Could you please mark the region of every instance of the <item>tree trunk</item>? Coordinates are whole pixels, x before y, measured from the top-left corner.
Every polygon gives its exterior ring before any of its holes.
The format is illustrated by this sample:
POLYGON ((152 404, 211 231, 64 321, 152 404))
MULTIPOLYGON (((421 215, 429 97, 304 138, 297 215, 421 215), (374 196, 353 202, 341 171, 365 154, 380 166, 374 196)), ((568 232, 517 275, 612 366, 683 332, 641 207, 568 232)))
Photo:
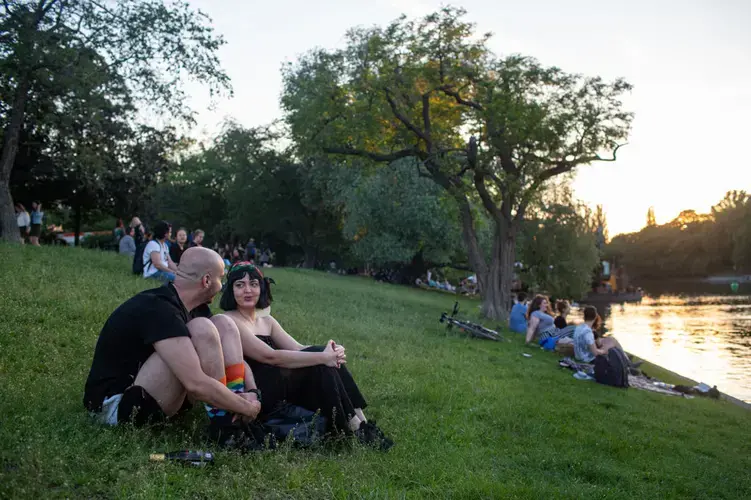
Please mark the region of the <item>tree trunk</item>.
POLYGON ((80 203, 76 199, 76 205, 74 208, 74 246, 79 248, 80 244, 80 237, 82 225, 82 211, 80 203))
POLYGON ((304 257, 303 268, 310 269, 315 267, 316 260, 316 256, 317 252, 316 252, 315 248, 306 246, 304 249, 304 257))
POLYGON ((496 222, 492 259, 486 278, 486 288, 483 293, 482 314, 487 318, 499 321, 505 324, 508 319, 511 303, 511 289, 513 278, 515 255, 515 231, 504 221, 496 222))
POLYGON ((477 276, 480 293, 484 298, 484 290, 486 287, 486 281, 488 273, 487 264, 480 247, 477 238, 474 221, 469 203, 466 197, 462 194, 455 194, 454 196, 459 206, 462 231, 462 237, 468 256, 470 266, 477 276))
POLYGON ((5 130, 0 158, 0 238, 7 241, 19 242, 20 238, 13 206, 13 202, 9 187, 10 177, 17 151, 20 134, 23 123, 26 103, 30 84, 29 79, 26 75, 19 80, 14 98, 9 121, 5 130))

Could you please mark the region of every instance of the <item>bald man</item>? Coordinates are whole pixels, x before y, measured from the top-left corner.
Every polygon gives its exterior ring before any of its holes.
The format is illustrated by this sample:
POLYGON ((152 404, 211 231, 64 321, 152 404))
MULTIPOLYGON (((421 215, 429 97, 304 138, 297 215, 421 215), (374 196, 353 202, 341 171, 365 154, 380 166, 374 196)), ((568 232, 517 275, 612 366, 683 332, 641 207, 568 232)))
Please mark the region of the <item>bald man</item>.
POLYGON ((138 425, 161 422, 175 415, 182 407, 188 395, 205 404, 210 420, 210 433, 217 438, 236 434, 237 422, 253 420, 260 411, 259 394, 249 368, 244 364, 239 331, 232 320, 222 315, 212 316, 208 305, 221 289, 225 265, 217 253, 206 248, 197 247, 186 250, 177 269, 174 283, 141 292, 118 307, 109 317, 99 335, 90 372, 85 386, 84 405, 100 422, 111 425, 128 422, 138 425))

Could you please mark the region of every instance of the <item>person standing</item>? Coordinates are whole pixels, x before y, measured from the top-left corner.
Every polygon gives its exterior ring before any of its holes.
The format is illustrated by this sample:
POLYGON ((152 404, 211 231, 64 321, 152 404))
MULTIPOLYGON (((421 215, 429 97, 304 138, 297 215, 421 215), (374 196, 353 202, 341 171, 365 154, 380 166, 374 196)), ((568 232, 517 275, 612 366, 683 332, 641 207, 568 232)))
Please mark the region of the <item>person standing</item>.
POLYGON ((24 244, 25 242, 25 238, 28 237, 30 230, 30 218, 29 214, 25 209, 23 205, 18 202, 15 206, 15 210, 17 218, 17 223, 21 239, 21 243, 24 244))
POLYGON ((246 247, 246 259, 254 264, 257 257, 257 250, 254 238, 250 238, 250 239, 246 247))
POLYGON ((137 246, 138 246, 145 242, 147 239, 145 236, 146 231, 140 219, 137 216, 132 218, 130 226, 134 230, 132 235, 137 246))
POLYGON ((44 215, 41 204, 35 201, 32 204, 32 211, 30 215, 31 228, 29 234, 30 243, 35 246, 40 246, 39 239, 41 232, 41 226, 43 221, 44 215))

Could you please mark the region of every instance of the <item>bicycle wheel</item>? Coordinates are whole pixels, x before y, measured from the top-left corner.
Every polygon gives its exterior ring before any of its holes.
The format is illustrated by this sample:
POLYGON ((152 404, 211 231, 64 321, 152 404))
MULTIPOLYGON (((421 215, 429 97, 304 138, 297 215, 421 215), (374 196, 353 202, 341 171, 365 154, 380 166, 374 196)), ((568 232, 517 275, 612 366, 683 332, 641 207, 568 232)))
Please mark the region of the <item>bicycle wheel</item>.
POLYGON ((493 340, 499 340, 497 332, 487 329, 479 325, 470 322, 464 321, 455 321, 462 329, 471 335, 480 338, 488 339, 493 340))

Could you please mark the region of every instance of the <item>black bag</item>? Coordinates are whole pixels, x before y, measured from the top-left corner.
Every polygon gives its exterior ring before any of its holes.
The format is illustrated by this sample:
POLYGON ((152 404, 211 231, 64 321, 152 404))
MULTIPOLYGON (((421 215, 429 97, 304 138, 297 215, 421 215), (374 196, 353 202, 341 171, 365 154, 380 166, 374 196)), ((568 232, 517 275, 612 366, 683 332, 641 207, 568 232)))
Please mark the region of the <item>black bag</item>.
POLYGON ((270 415, 264 425, 267 431, 277 442, 285 440, 289 438, 293 439, 296 446, 305 447, 311 446, 320 442, 324 438, 326 427, 326 418, 316 413, 296 405, 285 404, 281 406, 270 415))
POLYGON ((611 348, 606 355, 600 355, 595 358, 594 363, 594 375, 596 382, 616 387, 629 388, 629 382, 628 380, 630 363, 625 353, 620 348, 611 348))
MULTIPOLYGON (((134 275, 142 275, 144 270, 143 255, 146 246, 149 241, 146 241, 139 243, 136 249, 132 265, 132 271, 134 275)), ((147 265, 151 265, 151 259, 149 259, 147 265)))

